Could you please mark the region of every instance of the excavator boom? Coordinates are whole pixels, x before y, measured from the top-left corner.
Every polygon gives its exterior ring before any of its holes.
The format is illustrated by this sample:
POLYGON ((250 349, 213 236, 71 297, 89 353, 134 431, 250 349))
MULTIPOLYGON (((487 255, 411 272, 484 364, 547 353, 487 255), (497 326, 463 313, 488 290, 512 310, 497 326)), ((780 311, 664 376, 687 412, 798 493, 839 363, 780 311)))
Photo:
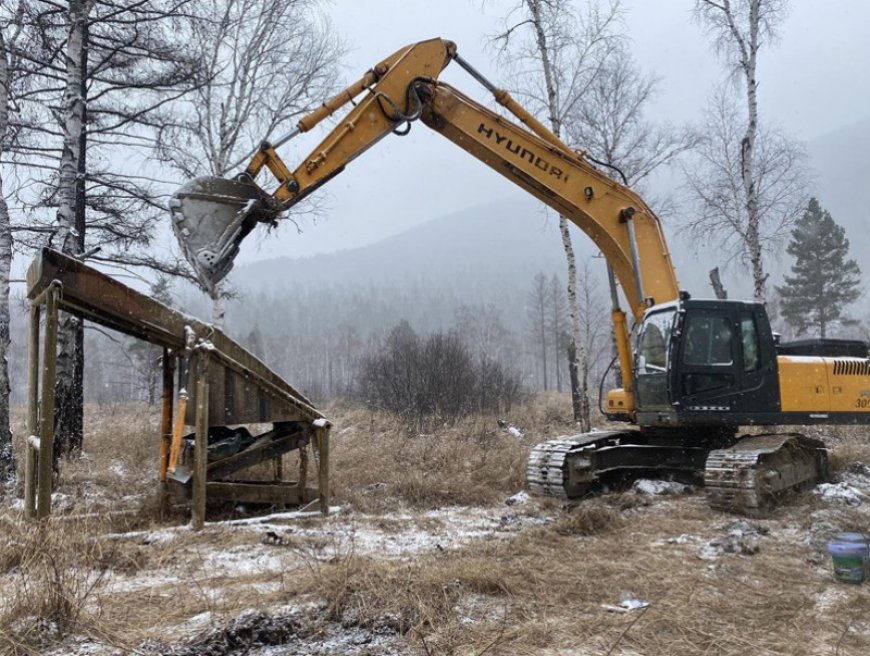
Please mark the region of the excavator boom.
POLYGON ((643 200, 628 188, 603 175, 514 101, 506 91, 494 87, 457 55, 454 43, 441 39, 433 39, 404 47, 366 73, 362 78, 300 121, 291 136, 307 131, 361 95, 361 99, 295 170, 289 169, 275 152, 277 145, 264 142, 245 169, 235 180, 210 177, 194 179, 176 192, 171 203, 173 226, 188 258, 209 287, 228 273, 240 242, 257 222, 271 222, 341 171, 357 157, 393 131, 408 129, 412 121, 419 119, 574 222, 599 246, 618 277, 637 321, 649 305, 674 300, 678 295, 678 283, 659 221, 643 200), (436 78, 452 59, 460 63, 489 88, 497 102, 508 109, 523 125, 510 121, 436 78), (254 181, 264 167, 276 178, 277 186, 270 194, 263 191, 254 181))

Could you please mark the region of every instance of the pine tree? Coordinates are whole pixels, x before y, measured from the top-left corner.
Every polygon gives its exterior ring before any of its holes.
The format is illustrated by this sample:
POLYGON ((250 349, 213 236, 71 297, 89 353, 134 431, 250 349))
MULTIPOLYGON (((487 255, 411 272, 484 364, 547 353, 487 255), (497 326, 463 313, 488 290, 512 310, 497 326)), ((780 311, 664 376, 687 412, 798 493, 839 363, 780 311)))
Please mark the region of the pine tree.
POLYGON ((804 214, 795 224, 787 250, 795 259, 791 269, 793 275, 785 277, 785 285, 776 289, 781 296, 782 314, 786 321, 796 329, 798 335, 816 331, 821 338, 826 338, 829 328, 836 322, 848 322, 842 311, 861 295, 860 269, 854 259, 847 259, 849 244, 844 228, 838 225, 827 211, 822 208, 816 199, 812 197, 804 214))

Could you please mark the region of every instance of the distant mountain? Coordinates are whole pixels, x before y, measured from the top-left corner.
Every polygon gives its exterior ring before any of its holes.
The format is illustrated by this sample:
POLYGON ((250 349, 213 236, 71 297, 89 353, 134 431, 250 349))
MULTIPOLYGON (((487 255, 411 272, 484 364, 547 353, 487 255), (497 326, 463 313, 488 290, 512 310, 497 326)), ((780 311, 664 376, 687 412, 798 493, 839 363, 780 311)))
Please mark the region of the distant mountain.
MULTIPOLYGON (((393 283, 400 285, 411 280, 444 285, 445 289, 474 296, 517 294, 521 286, 523 297, 534 274, 539 271, 564 277, 565 264, 555 213, 545 215, 542 203, 518 193, 515 197, 481 205, 436 219, 365 247, 309 257, 282 257, 239 266, 231 279, 243 291, 269 291, 289 284, 306 288, 393 283)), ((852 256, 857 259, 865 275, 870 275, 870 234, 866 184, 870 179, 870 118, 818 137, 807 144, 814 180, 813 191, 838 222, 845 226, 852 245, 852 256)), ((715 247, 686 242, 669 225, 665 225, 681 285, 697 296, 711 296, 707 274, 710 268, 726 264, 715 247)), ((744 269, 733 265, 725 274, 726 285, 736 298, 752 290, 744 269)), ((598 250, 584 234, 572 227, 579 259, 596 256, 598 250)), ((774 284, 779 282, 792 263, 785 256, 768 262, 774 284)), ((592 264, 592 271, 603 281, 604 263, 597 260, 592 264)))
MULTIPOLYGON (((479 278, 504 279, 529 279, 538 271, 563 275, 565 265, 556 215, 545 215, 541 204, 530 198, 519 197, 493 202, 441 217, 366 247, 308 257, 282 257, 239 266, 233 274, 233 283, 242 289, 277 287, 291 281, 295 285, 377 284, 416 278, 470 283, 479 278)), ((578 231, 578 247, 582 253, 595 254, 594 245, 578 231)))

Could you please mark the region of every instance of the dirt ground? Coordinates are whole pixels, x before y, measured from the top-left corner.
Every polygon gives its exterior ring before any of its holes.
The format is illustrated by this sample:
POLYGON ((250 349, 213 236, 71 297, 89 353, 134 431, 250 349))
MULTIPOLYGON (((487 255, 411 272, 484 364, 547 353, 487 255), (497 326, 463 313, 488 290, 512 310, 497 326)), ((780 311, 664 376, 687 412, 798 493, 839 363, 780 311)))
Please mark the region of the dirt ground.
POLYGON ((220 510, 202 532, 191 532, 183 507, 168 516, 158 511, 156 412, 143 408, 88 408, 84 455, 62 465, 54 498, 55 518, 41 525, 21 521, 21 499, 7 498, 0 507, 0 654, 199 654, 306 655, 445 654, 636 655, 693 654, 861 655, 870 653, 870 583, 856 586, 835 582, 825 545, 833 532, 870 528, 870 439, 856 428, 827 433, 836 479, 763 518, 735 517, 708 509, 702 488, 643 480, 568 506, 522 493, 527 450, 538 440, 570 432, 568 399, 552 396, 517 410, 502 428, 491 418, 477 418, 430 435, 410 435, 386 418, 340 405, 327 410, 335 423, 333 450, 334 507, 330 516, 239 507, 220 510))

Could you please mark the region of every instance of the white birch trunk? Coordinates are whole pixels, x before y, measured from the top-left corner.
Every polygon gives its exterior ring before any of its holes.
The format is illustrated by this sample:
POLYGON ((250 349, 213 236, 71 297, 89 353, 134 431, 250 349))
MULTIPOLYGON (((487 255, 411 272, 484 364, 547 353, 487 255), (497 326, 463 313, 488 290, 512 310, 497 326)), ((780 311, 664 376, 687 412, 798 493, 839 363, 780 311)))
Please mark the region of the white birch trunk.
MULTIPOLYGON (((581 387, 581 368, 584 373, 583 378, 587 379, 588 359, 582 339, 577 296, 577 273, 575 255, 566 217, 560 215, 559 224, 562 242, 567 262, 567 295, 570 325, 568 353, 569 376, 571 387, 573 416, 582 433, 588 431, 590 427, 588 396, 581 387)), ((527 0, 543 70, 551 128, 556 137, 561 137, 561 121, 559 115, 559 99, 553 75, 550 49, 548 45, 541 14, 540 0, 527 0)))
POLYGON ((760 238, 760 219, 758 195, 754 177, 753 162, 754 149, 758 127, 758 113, 756 72, 759 26, 759 5, 762 0, 750 0, 749 38, 748 47, 742 43, 743 65, 746 82, 748 120, 742 148, 742 177, 746 202, 748 225, 747 235, 753 279, 755 301, 765 302, 765 291, 766 277, 764 270, 760 238))
POLYGON ((755 301, 764 302, 767 276, 764 271, 760 224, 761 220, 758 193, 753 169, 754 150, 758 129, 757 79, 756 75, 762 0, 749 0, 748 33, 743 33, 738 25, 732 6, 727 2, 716 8, 724 13, 725 22, 738 52, 739 63, 746 84, 747 124, 741 144, 741 174, 747 220, 745 240, 753 279, 754 295, 755 301))
MULTIPOLYGON (((8 367, 8 354, 10 346, 10 329, 9 282, 12 258, 12 238, 8 208, 3 193, 2 169, 0 169, 0 493, 15 481, 15 468, 12 445, 9 410, 10 396, 10 385, 8 367)), ((3 154, 8 125, 9 79, 8 60, 4 35, 0 29, 0 158, 3 154)))
MULTIPOLYGON (((86 21, 93 5, 93 0, 71 0, 68 9, 68 36, 65 55, 66 80, 62 106, 62 126, 63 141, 59 168, 57 226, 57 232, 53 240, 54 247, 74 256, 81 253, 80 235, 76 231, 76 196, 80 151, 80 140, 84 125, 85 100, 82 94, 84 71, 82 65, 86 21)), ((66 313, 61 313, 58 338, 56 401, 55 458, 65 449, 70 439, 70 428, 78 423, 65 419, 79 412, 76 400, 79 396, 76 389, 78 382, 75 374, 76 352, 76 332, 78 319, 66 313)))
POLYGON ((65 56, 66 84, 62 104, 62 124, 63 140, 59 171, 58 205, 57 218, 58 230, 53 244, 64 253, 76 254, 78 250, 78 236, 75 230, 75 198, 79 156, 79 139, 84 126, 84 99, 81 94, 83 73, 81 64, 84 39, 85 22, 90 11, 92 0, 70 0, 68 12, 68 37, 65 56))
POLYGON ((213 304, 212 309, 212 323, 215 329, 222 330, 224 326, 226 309, 224 289, 224 285, 222 281, 216 285, 212 296, 211 296, 213 304))

